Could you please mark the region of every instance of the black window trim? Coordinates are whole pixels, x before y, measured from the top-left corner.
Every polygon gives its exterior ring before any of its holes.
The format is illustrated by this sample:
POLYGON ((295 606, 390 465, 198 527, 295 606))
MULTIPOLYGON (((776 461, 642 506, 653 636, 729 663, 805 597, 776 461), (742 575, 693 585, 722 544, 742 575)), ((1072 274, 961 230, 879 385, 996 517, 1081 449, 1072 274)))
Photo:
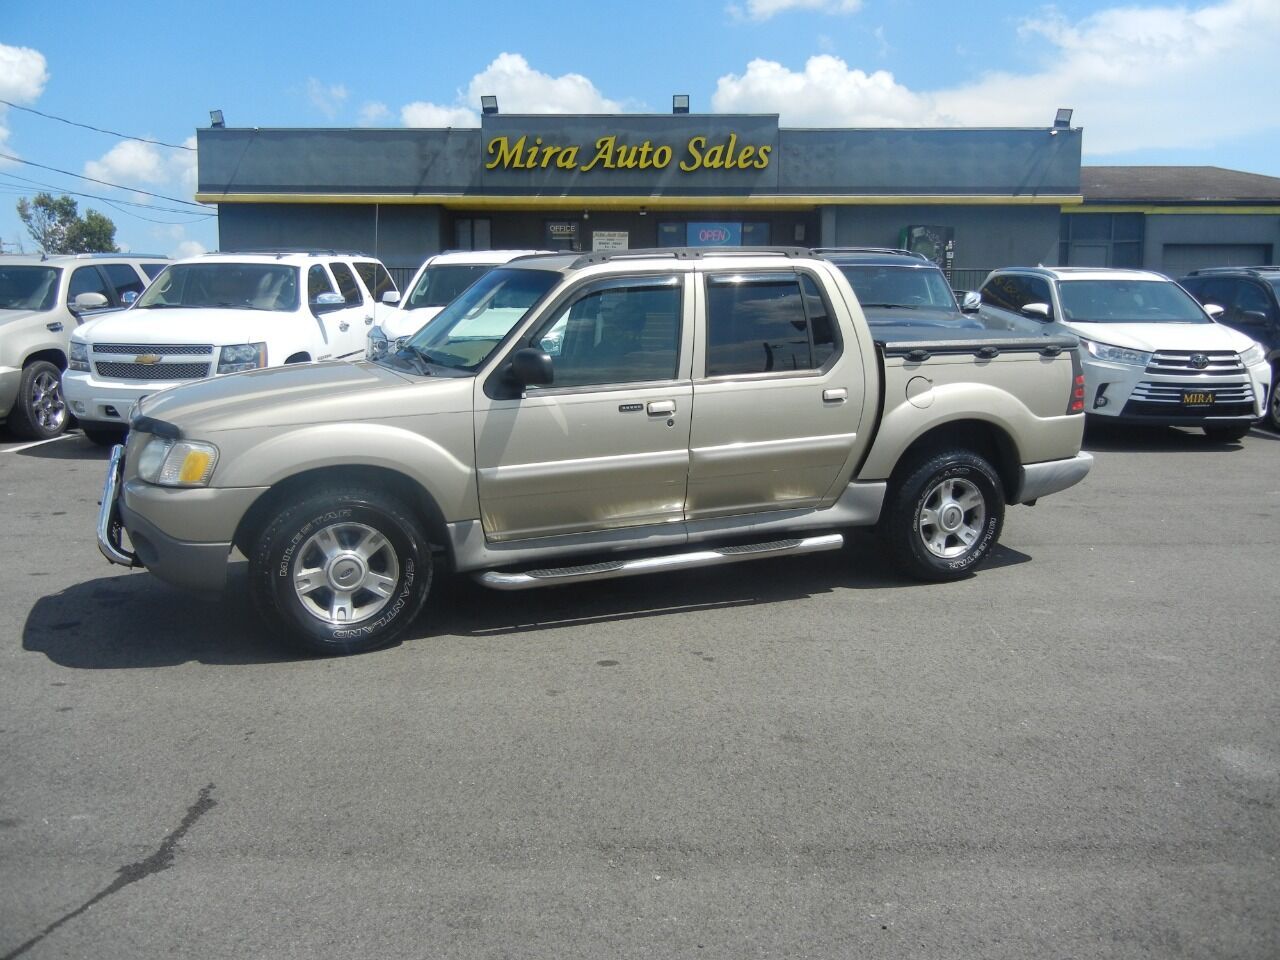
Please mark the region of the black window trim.
POLYGON ((818 378, 825 376, 839 362, 845 351, 845 344, 837 317, 823 283, 815 271, 806 267, 793 266, 779 269, 757 269, 747 272, 725 268, 703 271, 702 349, 700 355, 702 371, 693 370, 694 383, 718 383, 744 380, 818 378), (814 347, 812 318, 809 311, 800 276, 810 276, 832 320, 834 347, 832 354, 821 366, 800 370, 721 374, 708 376, 706 372, 706 340, 709 333, 708 284, 713 277, 738 276, 748 282, 752 280, 768 281, 780 277, 794 276, 800 289, 802 307, 805 313, 807 330, 811 351, 814 347))

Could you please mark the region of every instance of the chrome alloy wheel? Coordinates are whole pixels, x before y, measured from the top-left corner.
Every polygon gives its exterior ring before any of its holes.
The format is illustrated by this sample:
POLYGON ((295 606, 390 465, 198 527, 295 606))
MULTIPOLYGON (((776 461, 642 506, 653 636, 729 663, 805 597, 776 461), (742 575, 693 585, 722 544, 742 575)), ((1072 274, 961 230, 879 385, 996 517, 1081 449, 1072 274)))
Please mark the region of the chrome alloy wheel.
POLYGON ((339 522, 323 527, 306 540, 298 552, 293 574, 293 587, 302 607, 319 620, 333 626, 346 625, 367 619, 379 613, 392 598, 400 573, 398 560, 390 541, 373 527, 353 522, 339 522))
POLYGON ((58 376, 46 371, 40 371, 31 380, 31 404, 32 418, 42 430, 52 433, 60 432, 66 423, 68 415, 58 376))
POLYGON ((986 517, 985 501, 977 487, 966 479, 948 478, 940 481, 931 488, 923 499, 918 518, 919 535, 926 548, 935 556, 944 559, 953 559, 962 555, 979 539, 986 517))

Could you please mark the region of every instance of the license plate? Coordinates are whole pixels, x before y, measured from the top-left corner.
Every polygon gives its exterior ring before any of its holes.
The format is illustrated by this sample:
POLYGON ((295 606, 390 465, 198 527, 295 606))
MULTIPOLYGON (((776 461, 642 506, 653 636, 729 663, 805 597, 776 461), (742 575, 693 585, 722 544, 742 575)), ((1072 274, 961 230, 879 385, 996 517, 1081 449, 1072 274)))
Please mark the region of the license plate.
POLYGON ((1184 392, 1182 395, 1182 404, 1189 407, 1194 406, 1199 407, 1212 406, 1214 402, 1214 394, 1201 392, 1184 392))

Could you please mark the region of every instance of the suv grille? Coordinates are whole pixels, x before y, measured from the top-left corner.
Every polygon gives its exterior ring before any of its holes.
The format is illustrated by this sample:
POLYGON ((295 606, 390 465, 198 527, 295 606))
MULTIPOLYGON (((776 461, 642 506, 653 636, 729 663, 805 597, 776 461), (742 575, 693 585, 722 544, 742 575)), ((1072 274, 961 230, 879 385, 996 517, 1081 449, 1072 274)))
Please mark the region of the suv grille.
POLYGON ((146 364, 131 362, 111 362, 95 361, 95 367, 99 376, 114 379, 157 381, 200 379, 208 376, 210 367, 209 362, 191 363, 162 363, 146 364))
POLYGON ((1233 351, 1163 351, 1155 353, 1146 369, 1146 373, 1203 376, 1216 376, 1239 375, 1244 373, 1244 368, 1239 355, 1233 351), (1208 359, 1207 366, 1196 366, 1193 362, 1193 357, 1203 357, 1208 359))
POLYGON ((1143 381, 1136 386, 1131 395, 1131 400, 1144 402, 1179 405, 1183 403, 1184 394, 1208 394, 1212 396, 1214 407, 1223 404, 1253 404, 1253 390, 1249 383, 1207 385, 1203 382, 1157 383, 1143 381))
POLYGON ((151 353, 161 355, 211 355, 213 351, 213 345, 168 344, 98 344, 92 346, 92 351, 96 354, 128 354, 137 355, 151 353))

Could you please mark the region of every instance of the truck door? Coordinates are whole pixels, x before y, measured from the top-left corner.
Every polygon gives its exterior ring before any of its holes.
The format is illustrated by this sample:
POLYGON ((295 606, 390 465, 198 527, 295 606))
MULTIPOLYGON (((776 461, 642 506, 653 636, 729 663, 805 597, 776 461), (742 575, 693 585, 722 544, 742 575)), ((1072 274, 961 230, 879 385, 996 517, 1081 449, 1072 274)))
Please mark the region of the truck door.
POLYGON ((480 509, 486 537, 495 541, 599 531, 657 523, 678 523, 683 519, 691 414, 692 304, 684 274, 611 278, 583 286, 541 321, 531 340, 552 356, 555 382, 543 387, 529 387, 515 399, 491 399, 481 382, 476 387, 476 448, 480 509))
POLYGON ((842 343, 833 308, 815 277, 804 270, 752 271, 748 273, 709 272, 701 276, 704 309, 698 337, 702 349, 695 363, 689 485, 686 514, 689 521, 720 516, 826 505, 842 491, 835 487, 853 453, 865 402, 861 355, 856 342, 842 343))

